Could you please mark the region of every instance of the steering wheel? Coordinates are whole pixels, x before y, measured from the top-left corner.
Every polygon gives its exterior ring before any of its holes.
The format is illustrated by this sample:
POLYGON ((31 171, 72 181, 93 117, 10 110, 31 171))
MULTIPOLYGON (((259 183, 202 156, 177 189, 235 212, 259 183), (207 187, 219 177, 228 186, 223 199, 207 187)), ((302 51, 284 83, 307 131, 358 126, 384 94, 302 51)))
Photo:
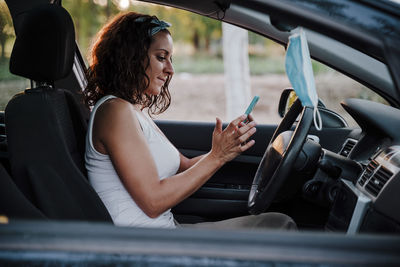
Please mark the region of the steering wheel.
POLYGON ((313 120, 313 108, 307 107, 302 107, 300 100, 297 99, 282 120, 278 127, 275 131, 267 148, 259 165, 252 184, 248 201, 248 209, 251 214, 256 215, 265 211, 270 205, 281 187, 288 178, 292 168, 301 149, 306 139, 313 120), (289 131, 299 115, 300 119, 296 126, 294 131, 289 131))

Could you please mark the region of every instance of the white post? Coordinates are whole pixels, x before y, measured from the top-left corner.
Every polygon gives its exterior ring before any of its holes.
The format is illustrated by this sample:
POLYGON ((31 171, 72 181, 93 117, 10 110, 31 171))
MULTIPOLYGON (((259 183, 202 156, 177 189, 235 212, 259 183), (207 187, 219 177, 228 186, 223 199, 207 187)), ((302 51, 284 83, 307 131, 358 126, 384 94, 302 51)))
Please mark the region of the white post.
POLYGON ((250 77, 248 53, 248 31, 226 23, 222 23, 223 39, 223 53, 225 78, 226 110, 227 120, 229 121, 244 113, 251 99, 250 86, 250 77))

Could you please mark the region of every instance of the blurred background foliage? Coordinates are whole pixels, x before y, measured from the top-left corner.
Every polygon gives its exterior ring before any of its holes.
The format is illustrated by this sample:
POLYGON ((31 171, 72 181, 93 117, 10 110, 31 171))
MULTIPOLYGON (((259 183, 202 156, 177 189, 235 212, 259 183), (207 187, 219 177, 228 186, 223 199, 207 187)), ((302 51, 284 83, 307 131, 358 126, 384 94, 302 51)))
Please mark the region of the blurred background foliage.
MULTIPOLYGON (((174 39, 174 65, 176 72, 201 73, 223 73, 222 44, 222 22, 182 10, 129 0, 63 0, 62 4, 69 12, 73 18, 76 31, 76 38, 82 54, 85 59, 96 34, 106 22, 120 12, 132 11, 154 15, 161 19, 169 22, 173 25, 170 29, 174 39)), ((284 74, 284 47, 249 31, 249 49, 250 71, 252 75, 259 75, 269 73, 284 74)), ((18 78, 8 72, 8 59, 10 55, 15 37, 11 18, 4 0, 0 0, 0 46, 1 51, 0 66, 0 80, 14 80, 18 78)), ((328 71, 323 65, 313 62, 315 72, 328 71)))
MULTIPOLYGON (((74 20, 75 24, 77 39, 82 53, 85 59, 94 37, 101 27, 111 18, 120 12, 133 11, 146 14, 155 15, 160 19, 170 22, 173 25, 170 30, 174 39, 174 66, 177 73, 185 72, 198 74, 201 73, 223 73, 222 44, 222 27, 220 21, 212 19, 182 10, 136 1, 128 0, 64 0, 63 5, 70 13, 74 20)), ((281 74, 285 74, 284 65, 284 47, 273 42, 259 35, 249 32, 249 55, 250 71, 252 75, 259 75, 268 73, 281 74)), ((314 61, 313 66, 316 72, 324 72, 328 69, 314 61)))
MULTIPOLYGON (((160 19, 170 22, 173 26, 170 30, 174 39, 174 66, 177 73, 181 72, 196 73, 223 73, 222 46, 222 29, 221 22, 216 20, 197 15, 186 11, 136 1, 122 0, 64 0, 63 5, 70 13, 74 19, 78 42, 81 50, 85 58, 90 48, 92 40, 101 27, 111 18, 120 12, 133 11, 146 14, 155 15, 160 19)), ((284 48, 262 37, 249 32, 249 43, 250 69, 252 74, 277 73, 284 73, 282 57, 284 53, 284 48)))
POLYGON ((211 20, 186 11, 168 8, 151 4, 143 3, 136 1, 126 1, 122 0, 118 1, 108 0, 64 0, 63 5, 70 13, 74 20, 77 34, 77 39, 80 46, 84 53, 90 48, 91 39, 106 22, 120 12, 133 11, 146 14, 155 15, 160 19, 168 21, 173 25, 170 29, 176 43, 190 44, 191 48, 195 50, 210 52, 212 48, 212 42, 218 42, 221 38, 221 22, 215 20, 211 20))
POLYGON ((18 79, 17 76, 11 75, 8 70, 8 64, 13 44, 15 39, 15 35, 13 27, 12 20, 11 16, 10 16, 8 8, 4 0, 0 0, 0 80, 18 79))

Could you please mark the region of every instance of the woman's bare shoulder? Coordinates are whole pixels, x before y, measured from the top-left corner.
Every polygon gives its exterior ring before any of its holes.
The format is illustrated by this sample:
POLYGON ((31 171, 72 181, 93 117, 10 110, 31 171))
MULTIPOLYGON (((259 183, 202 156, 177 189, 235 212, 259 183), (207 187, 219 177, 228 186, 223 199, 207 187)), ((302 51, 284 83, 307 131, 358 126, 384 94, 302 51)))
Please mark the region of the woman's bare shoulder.
POLYGON ((103 103, 98 109, 96 113, 100 114, 103 116, 113 116, 113 117, 117 115, 127 115, 135 111, 139 111, 138 107, 123 99, 119 98, 112 98, 103 103))
POLYGON ((101 125, 105 125, 106 127, 123 126, 131 123, 136 124, 138 123, 135 113, 139 109, 134 105, 129 102, 120 98, 113 98, 106 101, 97 109, 95 122, 101 125))
POLYGON ((119 98, 111 98, 106 101, 98 108, 98 112, 105 112, 103 111, 113 112, 124 111, 129 110, 133 108, 133 105, 127 101, 123 99, 119 98))

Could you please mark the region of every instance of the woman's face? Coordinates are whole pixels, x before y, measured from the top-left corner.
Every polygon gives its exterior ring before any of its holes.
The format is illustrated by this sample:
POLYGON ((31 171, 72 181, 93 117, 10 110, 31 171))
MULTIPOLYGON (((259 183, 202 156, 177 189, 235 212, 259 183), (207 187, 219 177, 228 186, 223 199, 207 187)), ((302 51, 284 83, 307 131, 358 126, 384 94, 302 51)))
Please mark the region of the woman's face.
POLYGON ((146 94, 153 95, 160 95, 161 89, 168 79, 169 75, 170 79, 174 72, 172 61, 173 43, 171 35, 167 32, 161 31, 153 36, 153 40, 149 48, 148 53, 149 58, 150 62, 148 67, 145 72, 149 78, 150 83, 148 87, 145 91, 146 94))

